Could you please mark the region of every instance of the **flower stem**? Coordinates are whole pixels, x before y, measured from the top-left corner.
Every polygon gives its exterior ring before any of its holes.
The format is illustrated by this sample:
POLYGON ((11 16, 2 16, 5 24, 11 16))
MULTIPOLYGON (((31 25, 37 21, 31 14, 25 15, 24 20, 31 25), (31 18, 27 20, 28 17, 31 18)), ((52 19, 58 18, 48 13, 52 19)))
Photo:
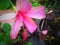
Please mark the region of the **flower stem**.
POLYGON ((10 1, 10 3, 12 6, 13 11, 16 12, 16 7, 12 2, 11 0, 10 1))

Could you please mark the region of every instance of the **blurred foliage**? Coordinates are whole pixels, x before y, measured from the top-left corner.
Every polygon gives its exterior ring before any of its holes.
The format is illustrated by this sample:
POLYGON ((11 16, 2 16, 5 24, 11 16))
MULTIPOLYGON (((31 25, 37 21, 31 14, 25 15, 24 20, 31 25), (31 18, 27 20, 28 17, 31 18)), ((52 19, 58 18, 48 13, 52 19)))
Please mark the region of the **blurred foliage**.
POLYGON ((10 32, 11 28, 11 27, 8 23, 4 23, 6 24, 3 24, 2 31, 7 33, 10 32))
POLYGON ((0 0, 0 10, 4 10, 8 8, 10 5, 10 4, 9 0, 0 0))
MULTIPOLYGON (((58 9, 60 8, 59 3, 60 5, 60 0, 30 0, 30 2, 31 2, 33 7, 43 5, 47 8, 55 7, 53 8, 58 9)), ((0 10, 4 10, 12 7, 11 6, 10 0, 0 0, 0 10)), ((11 0, 11 1, 15 6, 16 4, 16 0, 11 0)))
POLYGON ((30 42, 26 42, 26 44, 24 45, 32 45, 32 43, 30 42))
MULTIPOLYGON (((8 23, 4 23, 2 27, 1 26, 0 24, 0 45, 8 45, 10 42, 10 33, 11 27, 8 23)), ((1 22, 1 24, 2 24, 2 23, 1 22)))
POLYGON ((33 3, 32 5, 35 4, 33 2, 37 3, 38 5, 40 4, 40 5, 44 5, 46 8, 50 8, 53 7, 53 8, 58 9, 60 8, 59 4, 60 4, 60 0, 30 0, 33 3), (40 3, 38 4, 38 3, 40 3))

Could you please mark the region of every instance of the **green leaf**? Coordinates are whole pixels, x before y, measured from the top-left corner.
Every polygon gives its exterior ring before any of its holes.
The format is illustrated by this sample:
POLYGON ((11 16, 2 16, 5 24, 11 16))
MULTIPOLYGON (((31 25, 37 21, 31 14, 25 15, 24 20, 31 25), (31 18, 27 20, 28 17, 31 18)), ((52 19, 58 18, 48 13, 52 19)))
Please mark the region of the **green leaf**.
POLYGON ((32 45, 32 43, 30 42, 26 42, 26 45, 32 45))
POLYGON ((10 4, 9 0, 0 0, 0 10, 4 10, 8 8, 10 5, 10 4))
POLYGON ((4 34, 1 41, 5 43, 9 43, 10 42, 10 38, 9 35, 4 34))
POLYGON ((9 44, 10 42, 10 33, 11 27, 8 23, 4 23, 2 29, 3 32, 0 33, 0 42, 2 42, 6 44, 9 44))
POLYGON ((39 4, 34 2, 35 3, 32 3, 33 8, 34 7, 39 6, 42 6, 39 4))
POLYGON ((4 33, 0 32, 0 42, 2 40, 3 34, 4 33))
POLYGON ((10 43, 10 35, 8 35, 5 33, 1 32, 0 35, 0 42, 3 42, 1 43, 0 44, 1 45, 5 44, 5 45, 10 43))
POLYGON ((9 33, 11 29, 11 25, 7 24, 9 23, 4 23, 6 24, 3 24, 2 30, 5 32, 9 33))

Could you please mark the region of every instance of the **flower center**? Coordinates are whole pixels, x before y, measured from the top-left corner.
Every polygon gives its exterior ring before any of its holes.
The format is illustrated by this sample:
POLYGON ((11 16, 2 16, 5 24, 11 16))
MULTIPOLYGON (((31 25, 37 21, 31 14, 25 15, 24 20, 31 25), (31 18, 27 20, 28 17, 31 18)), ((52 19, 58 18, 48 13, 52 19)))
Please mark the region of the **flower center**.
POLYGON ((18 11, 19 16, 20 15, 23 15, 23 12, 22 11, 18 11))
POLYGON ((18 18, 19 17, 25 18, 26 13, 22 11, 19 10, 16 17, 18 18))

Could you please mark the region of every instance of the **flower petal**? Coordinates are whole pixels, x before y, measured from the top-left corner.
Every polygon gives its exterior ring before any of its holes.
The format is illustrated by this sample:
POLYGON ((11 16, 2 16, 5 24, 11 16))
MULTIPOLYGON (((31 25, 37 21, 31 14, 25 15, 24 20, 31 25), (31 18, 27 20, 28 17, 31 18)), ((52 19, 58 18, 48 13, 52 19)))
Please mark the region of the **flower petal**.
POLYGON ((23 21, 29 32, 32 33, 36 30, 37 26, 31 18, 26 16, 23 16, 23 21))
POLYGON ((17 36, 19 32, 20 28, 22 25, 22 18, 18 16, 16 21, 15 24, 14 24, 10 34, 10 38, 13 39, 15 39, 17 36))
POLYGON ((16 0, 16 3, 17 11, 20 10, 25 12, 30 10, 31 9, 31 5, 28 0, 16 0))
POLYGON ((11 12, 9 13, 5 13, 7 14, 0 15, 0 22, 6 21, 11 19, 15 18, 16 14, 17 13, 11 12))
POLYGON ((42 34, 45 35, 48 33, 48 30, 45 30, 41 31, 42 34))
POLYGON ((31 11, 30 10, 27 14, 27 16, 38 19, 42 19, 45 18, 45 12, 44 14, 45 8, 44 6, 40 6, 38 7, 32 8, 31 11))

